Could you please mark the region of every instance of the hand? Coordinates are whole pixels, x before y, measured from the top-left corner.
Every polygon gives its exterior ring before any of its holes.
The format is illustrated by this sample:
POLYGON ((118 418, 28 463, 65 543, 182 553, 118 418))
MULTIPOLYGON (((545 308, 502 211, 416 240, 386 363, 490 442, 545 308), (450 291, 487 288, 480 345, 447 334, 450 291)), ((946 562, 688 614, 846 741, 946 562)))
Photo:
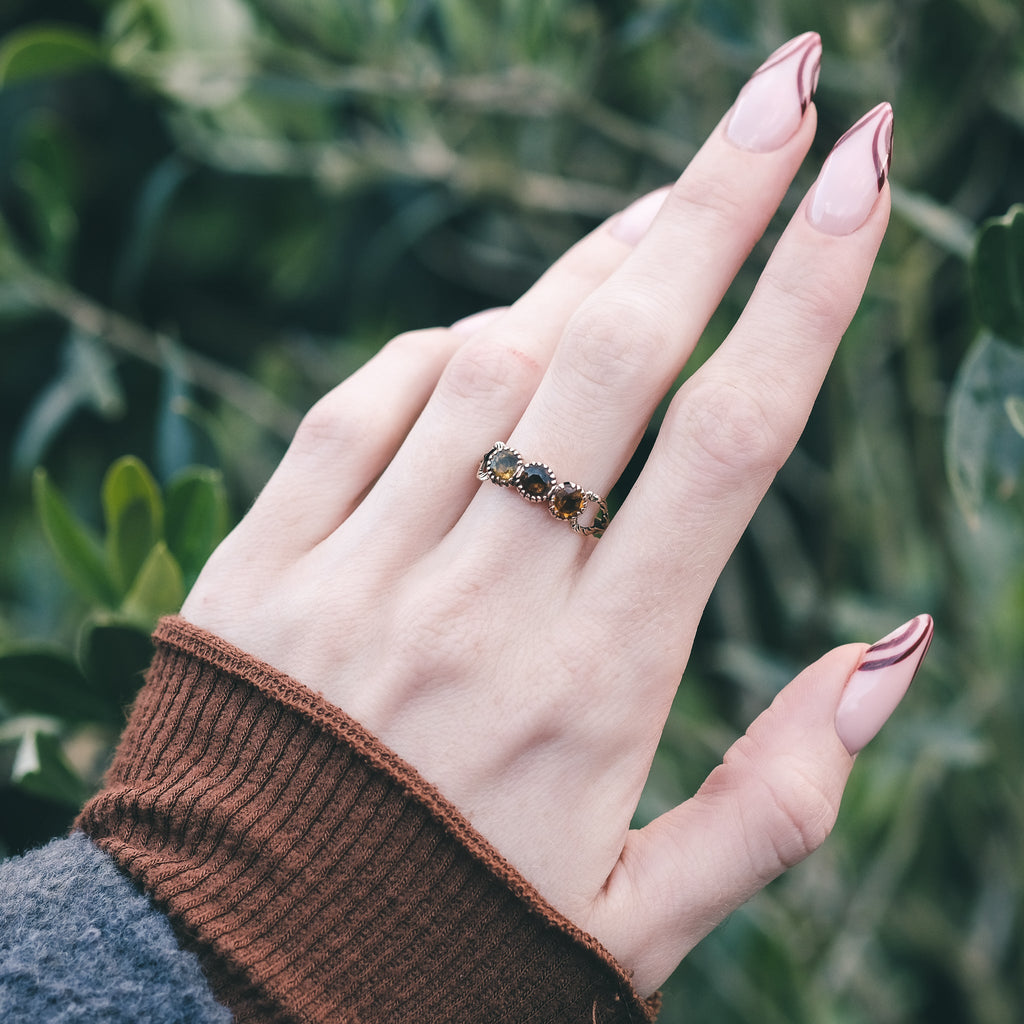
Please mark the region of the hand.
POLYGON ((279 468, 246 518, 213 556, 181 613, 325 695, 421 772, 556 908, 593 935, 631 972, 642 995, 657 989, 691 947, 738 904, 821 843, 832 826, 854 754, 897 705, 931 634, 926 615, 866 660, 864 644, 836 649, 800 675, 738 741, 694 797, 637 832, 629 825, 708 595, 755 508, 801 432, 832 355, 859 301, 887 222, 891 111, 882 104, 842 140, 778 244, 745 311, 722 346, 675 395, 647 464, 601 540, 581 535, 510 488, 477 481, 477 464, 498 438, 597 494, 606 494, 626 465, 660 399, 677 377, 730 281, 768 223, 812 142, 816 115, 810 103, 821 43, 810 33, 772 55, 676 184, 642 199, 583 239, 516 303, 455 325, 401 336, 310 410, 279 468))

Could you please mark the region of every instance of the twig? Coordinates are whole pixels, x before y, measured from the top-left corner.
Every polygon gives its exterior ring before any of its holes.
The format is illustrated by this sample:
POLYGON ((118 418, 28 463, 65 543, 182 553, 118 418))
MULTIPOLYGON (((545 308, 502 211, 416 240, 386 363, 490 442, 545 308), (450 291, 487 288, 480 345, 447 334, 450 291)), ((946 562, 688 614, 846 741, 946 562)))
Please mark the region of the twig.
POLYGON ((265 138, 234 138, 210 131, 190 119, 178 119, 176 126, 177 138, 185 151, 210 165, 235 173, 308 176, 330 191, 349 190, 384 177, 441 183, 464 195, 497 197, 516 207, 547 213, 561 213, 595 217, 609 216, 635 197, 615 187, 528 170, 513 170, 500 162, 471 159, 454 152, 437 139, 422 140, 401 146, 382 136, 367 139, 360 145, 339 142, 287 143, 265 138))
MULTIPOLYGON (((97 338, 114 350, 161 369, 166 367, 166 349, 176 344, 167 335, 151 331, 120 314, 105 308, 66 284, 55 281, 22 264, 18 269, 21 282, 38 305, 55 313, 84 332, 97 338)), ((188 383, 218 396, 244 413, 261 426, 287 440, 292 437, 300 419, 299 413, 284 403, 273 394, 244 375, 195 352, 186 351, 181 362, 181 374, 188 383)))

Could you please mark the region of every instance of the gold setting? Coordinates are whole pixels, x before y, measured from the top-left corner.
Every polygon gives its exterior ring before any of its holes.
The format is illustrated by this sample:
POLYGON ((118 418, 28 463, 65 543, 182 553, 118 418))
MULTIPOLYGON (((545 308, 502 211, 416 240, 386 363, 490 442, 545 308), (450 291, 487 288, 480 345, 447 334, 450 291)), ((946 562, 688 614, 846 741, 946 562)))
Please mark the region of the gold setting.
POLYGON ((481 459, 476 475, 479 481, 488 481, 503 487, 513 487, 527 500, 536 503, 546 502, 551 516, 569 524, 579 535, 600 537, 607 527, 610 517, 606 501, 598 495, 570 481, 558 482, 555 473, 548 465, 538 462, 526 462, 520 453, 503 442, 496 442, 481 459), (593 516, 588 524, 581 523, 580 519, 592 507, 593 516))

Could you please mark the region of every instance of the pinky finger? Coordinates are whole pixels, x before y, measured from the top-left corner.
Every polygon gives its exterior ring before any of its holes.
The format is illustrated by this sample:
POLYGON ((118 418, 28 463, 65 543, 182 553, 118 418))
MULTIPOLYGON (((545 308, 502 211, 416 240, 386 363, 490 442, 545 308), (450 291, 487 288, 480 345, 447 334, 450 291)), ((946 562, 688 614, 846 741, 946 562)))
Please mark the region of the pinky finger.
POLYGON ((426 403, 451 356, 474 332, 456 327, 408 332, 389 341, 375 357, 318 401, 305 415, 285 456, 238 530, 237 542, 248 541, 261 547, 271 538, 277 556, 286 560, 311 550, 342 523, 396 453, 426 403))
POLYGON ((623 854, 606 887, 607 902, 600 908, 607 924, 591 923, 591 930, 622 963, 634 971, 634 982, 641 995, 653 992, 663 983, 690 949, 724 918, 774 878, 818 848, 833 828, 854 755, 876 734, 904 696, 927 651, 934 630, 930 616, 921 614, 870 648, 853 645, 835 649, 800 674, 731 748, 694 797, 629 836, 623 854))

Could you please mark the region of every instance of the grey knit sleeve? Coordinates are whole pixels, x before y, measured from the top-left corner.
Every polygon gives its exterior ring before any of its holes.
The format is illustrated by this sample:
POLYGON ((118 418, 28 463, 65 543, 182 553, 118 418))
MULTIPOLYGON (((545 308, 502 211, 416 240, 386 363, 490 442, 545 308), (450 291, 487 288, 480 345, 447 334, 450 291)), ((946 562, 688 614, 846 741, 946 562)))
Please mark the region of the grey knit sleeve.
POLYGON ((214 1000, 195 955, 181 949, 166 917, 133 884, 104 853, 80 832, 29 853, 0 863, 0 1020, 29 1024, 84 1024, 102 1020, 106 1024, 231 1024, 232 1014, 214 1000))

